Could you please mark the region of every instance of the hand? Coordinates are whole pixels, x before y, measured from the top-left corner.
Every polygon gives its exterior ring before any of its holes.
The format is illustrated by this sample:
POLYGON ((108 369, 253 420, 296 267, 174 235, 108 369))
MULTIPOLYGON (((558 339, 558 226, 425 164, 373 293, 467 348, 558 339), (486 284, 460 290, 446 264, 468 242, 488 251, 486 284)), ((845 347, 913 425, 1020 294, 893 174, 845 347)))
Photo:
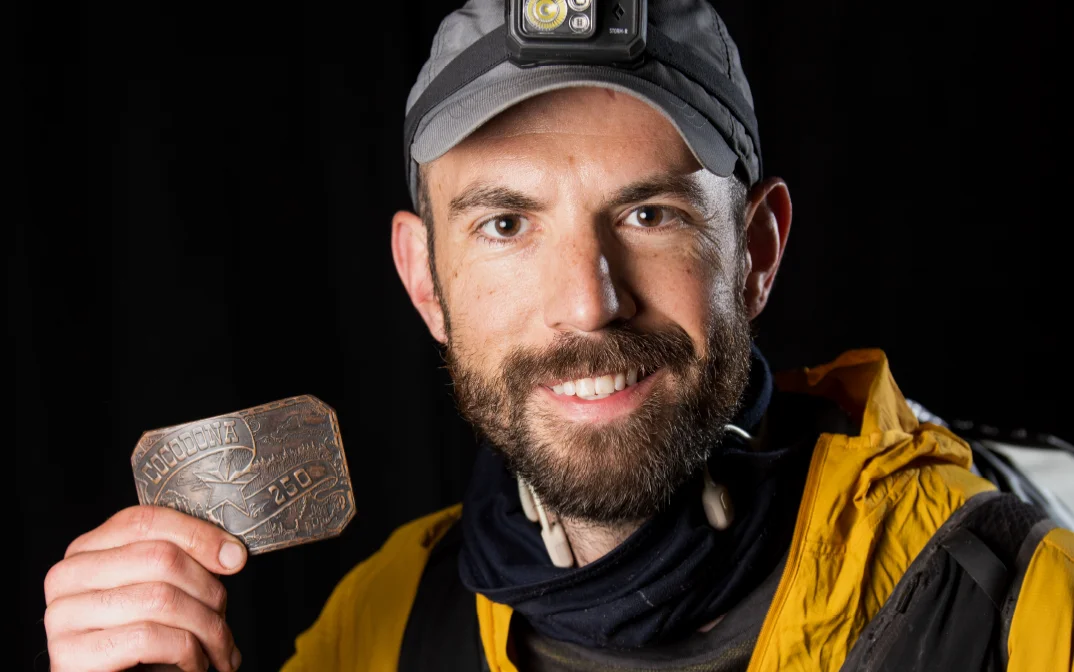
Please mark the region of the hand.
POLYGON ((221 672, 232 672, 242 660, 225 617, 226 590, 214 574, 234 574, 246 563, 247 551, 235 537, 207 522, 167 508, 152 506, 137 506, 123 510, 97 528, 75 539, 65 552, 65 558, 50 569, 43 583, 47 608, 44 619, 52 672, 123 670, 141 663, 173 664, 186 672, 204 672, 210 663, 221 672))

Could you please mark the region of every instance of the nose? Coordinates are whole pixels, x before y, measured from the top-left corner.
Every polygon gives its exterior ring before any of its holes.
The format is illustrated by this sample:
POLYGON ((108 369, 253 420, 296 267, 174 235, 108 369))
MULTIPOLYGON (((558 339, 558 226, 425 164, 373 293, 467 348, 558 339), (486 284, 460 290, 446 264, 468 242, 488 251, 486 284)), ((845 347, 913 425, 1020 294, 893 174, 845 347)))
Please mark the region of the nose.
POLYGON ((632 318, 636 311, 636 303, 624 280, 616 277, 615 249, 613 241, 602 241, 599 230, 586 226, 548 251, 550 260, 546 267, 547 276, 541 287, 545 287, 544 306, 545 323, 548 327, 562 331, 592 332, 600 330, 613 322, 632 318))

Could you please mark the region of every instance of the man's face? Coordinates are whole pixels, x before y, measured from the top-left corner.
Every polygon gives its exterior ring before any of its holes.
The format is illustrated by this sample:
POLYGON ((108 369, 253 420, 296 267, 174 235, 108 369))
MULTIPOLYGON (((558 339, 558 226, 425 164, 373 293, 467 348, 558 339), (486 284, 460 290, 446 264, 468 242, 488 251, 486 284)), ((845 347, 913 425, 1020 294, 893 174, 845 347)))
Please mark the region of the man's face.
POLYGON ((513 471, 530 482, 544 502, 562 515, 604 523, 648 517, 666 503, 675 489, 701 466, 736 409, 748 374, 750 336, 742 289, 745 262, 740 251, 741 223, 734 182, 703 170, 672 125, 649 105, 628 95, 597 88, 576 88, 545 94, 509 109, 424 170, 435 236, 435 269, 449 362, 461 411, 501 449, 513 471))

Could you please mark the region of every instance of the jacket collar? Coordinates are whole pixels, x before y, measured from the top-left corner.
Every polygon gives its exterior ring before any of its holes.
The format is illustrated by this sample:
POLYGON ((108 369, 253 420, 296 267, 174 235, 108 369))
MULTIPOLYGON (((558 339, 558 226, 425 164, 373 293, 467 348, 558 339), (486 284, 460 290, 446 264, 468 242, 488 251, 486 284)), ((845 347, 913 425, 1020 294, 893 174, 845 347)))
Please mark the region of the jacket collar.
MULTIPOLYGON (((838 667, 863 626, 882 603, 911 560, 939 525, 968 497, 992 486, 968 472, 972 457, 968 445, 942 427, 919 424, 892 377, 887 358, 881 350, 850 350, 828 364, 775 374, 776 386, 783 391, 823 396, 838 403, 859 425, 859 435, 823 434, 814 453, 785 570, 755 648, 749 671, 777 669, 799 665, 838 667), (962 468, 932 486, 941 498, 931 502, 931 522, 884 526, 885 518, 906 516, 892 499, 915 486, 906 479, 891 478, 916 464, 962 468), (894 558, 877 558, 876 544, 886 542, 899 550, 894 558)), ((476 595, 481 638, 491 672, 516 672, 508 654, 508 637, 512 608, 476 595)))

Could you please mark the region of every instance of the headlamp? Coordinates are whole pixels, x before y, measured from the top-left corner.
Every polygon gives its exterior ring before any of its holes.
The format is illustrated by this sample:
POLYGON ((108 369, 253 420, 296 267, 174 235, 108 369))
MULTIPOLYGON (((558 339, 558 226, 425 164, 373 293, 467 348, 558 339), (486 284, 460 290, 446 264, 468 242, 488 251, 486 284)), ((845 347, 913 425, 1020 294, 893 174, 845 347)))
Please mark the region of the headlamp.
POLYGON ((552 64, 606 64, 630 67, 639 63, 645 49, 647 12, 647 0, 508 0, 505 4, 507 33, 506 40, 509 57, 516 65, 525 66, 552 64))

